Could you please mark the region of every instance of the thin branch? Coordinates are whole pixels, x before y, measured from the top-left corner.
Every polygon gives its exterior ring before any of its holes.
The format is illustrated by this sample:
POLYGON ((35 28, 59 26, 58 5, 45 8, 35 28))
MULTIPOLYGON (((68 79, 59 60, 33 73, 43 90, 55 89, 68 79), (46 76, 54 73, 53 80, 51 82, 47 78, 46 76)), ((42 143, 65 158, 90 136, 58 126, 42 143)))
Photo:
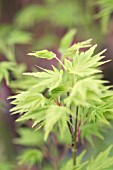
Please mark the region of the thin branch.
POLYGON ((61 67, 62 65, 65 70, 66 70, 66 68, 62 62, 61 60, 56 57, 55 58, 61 65, 61 67))

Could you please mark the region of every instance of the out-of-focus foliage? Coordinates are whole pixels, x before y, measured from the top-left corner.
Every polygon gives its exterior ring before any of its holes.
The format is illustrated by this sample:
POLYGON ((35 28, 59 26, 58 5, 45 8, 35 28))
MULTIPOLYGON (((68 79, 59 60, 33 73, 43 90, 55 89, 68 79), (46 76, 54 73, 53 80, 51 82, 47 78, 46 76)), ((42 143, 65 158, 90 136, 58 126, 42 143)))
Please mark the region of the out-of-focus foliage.
POLYGON ((42 142, 43 140, 43 133, 39 132, 41 131, 34 132, 32 129, 28 128, 21 128, 19 129, 18 130, 18 134, 22 137, 20 138, 16 138, 14 141, 14 143, 21 145, 30 146, 42 146, 40 145, 44 143, 42 142), (31 140, 28 140, 29 139, 31 140))
POLYGON ((20 134, 20 138, 16 138, 14 139, 14 143, 19 144, 17 145, 22 145, 26 147, 30 147, 28 148, 27 148, 20 152, 18 157, 19 163, 20 164, 24 164, 29 165, 30 168, 33 165, 41 162, 43 157, 43 149, 44 145, 43 140, 43 133, 39 132, 41 131, 35 132, 31 129, 29 128, 19 128, 18 131, 19 136, 20 134), (36 149, 34 148, 38 148, 38 150, 36 149))
POLYGON ((4 56, 5 55, 6 58, 11 61, 15 61, 15 49, 14 45, 17 44, 28 44, 31 40, 31 34, 27 32, 20 30, 14 27, 7 24, 3 25, 1 25, 0 28, 0 54, 1 52, 4 56))
POLYGON ((110 22, 110 18, 111 20, 112 18, 111 14, 113 13, 113 1, 111 0, 97 0, 97 4, 98 4, 100 8, 100 12, 96 15, 96 17, 101 19, 101 25, 102 31, 106 33, 107 32, 107 28, 110 22))
POLYGON ((0 84, 1 82, 5 77, 5 79, 7 84, 9 85, 9 80, 10 78, 9 71, 14 71, 15 67, 15 63, 11 62, 4 62, 6 61, 0 63, 0 70, 1 68, 0 73, 0 84))
POLYGON ((26 149, 26 151, 25 149, 19 158, 20 159, 19 164, 26 164, 30 166, 28 167, 31 167, 35 164, 41 161, 42 159, 42 152, 40 150, 34 149, 26 149))
POLYGON ((108 156, 110 155, 110 152, 112 148, 112 146, 111 146, 104 151, 99 154, 95 159, 93 158, 88 162, 88 166, 87 166, 86 170, 92 170, 90 169, 95 170, 95 169, 100 170, 106 170, 104 169, 108 170, 106 169, 111 170, 113 167, 113 163, 112 165, 113 159, 113 157, 108 156))
POLYGON ((49 14, 47 14, 48 9, 46 9, 43 5, 39 5, 33 4, 35 5, 30 5, 26 7, 25 7, 19 11, 16 15, 14 19, 15 24, 19 26, 21 28, 26 28, 34 26, 35 23, 38 22, 39 22, 45 19, 46 18, 48 18, 49 14))
POLYGON ((12 170, 14 167, 10 162, 2 161, 0 163, 0 169, 3 170, 12 170))
POLYGON ((80 129, 81 133, 81 139, 84 144, 84 139, 88 139, 87 140, 94 148, 94 142, 92 136, 92 135, 97 137, 101 139, 101 141, 105 139, 104 138, 102 134, 101 134, 104 129, 102 129, 104 128, 100 126, 99 123, 93 124, 94 123, 90 123, 88 124, 84 124, 82 127, 82 124, 80 129))
MULTIPOLYGON (((45 40, 42 36, 41 44, 42 43, 47 46, 41 46, 44 47, 48 47, 48 43, 44 43, 49 41, 53 39, 51 39, 51 32, 53 33, 52 29, 56 27, 60 27, 64 29, 67 28, 68 30, 71 26, 71 28, 76 27, 78 31, 78 35, 79 35, 84 38, 89 37, 87 38, 91 37, 96 40, 100 41, 102 37, 102 33, 101 30, 103 30, 104 34, 107 27, 111 12, 113 11, 112 5, 112 1, 108 0, 101 1, 101 0, 94 1, 90 0, 84 1, 85 0, 80 0, 74 1, 70 0, 56 1, 46 1, 42 4, 44 5, 36 4, 27 6, 21 9, 16 15, 14 19, 14 24, 15 22, 16 26, 22 29, 29 28, 36 26, 36 25, 45 22, 49 23, 48 24, 47 29, 50 36, 47 36, 46 30, 43 27, 42 29, 45 36, 45 40), (96 12, 96 8, 99 8, 100 10, 97 14, 96 12), (100 18, 100 22, 96 22, 96 18, 100 18), (95 15, 97 16, 95 19, 95 15)), ((58 38, 55 32, 54 35, 56 40, 58 38)), ((38 43, 39 45, 40 47, 40 43, 38 43)))

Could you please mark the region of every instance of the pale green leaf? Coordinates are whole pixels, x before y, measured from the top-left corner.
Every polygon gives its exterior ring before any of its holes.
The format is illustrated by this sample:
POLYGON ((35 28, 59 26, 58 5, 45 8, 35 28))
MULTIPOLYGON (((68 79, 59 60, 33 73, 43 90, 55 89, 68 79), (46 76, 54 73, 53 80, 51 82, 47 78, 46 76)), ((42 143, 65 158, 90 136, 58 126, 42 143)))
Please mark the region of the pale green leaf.
POLYGON ((11 102, 14 106, 15 105, 15 107, 13 107, 10 111, 14 114, 21 113, 19 114, 25 113, 29 111, 29 109, 33 109, 36 107, 34 106, 41 107, 39 106, 43 107, 46 101, 46 99, 42 94, 34 92, 31 93, 30 91, 24 91, 26 92, 21 92, 21 93, 11 97, 8 99, 16 99, 11 102))
POLYGON ((66 35, 65 33, 65 35, 62 39, 60 43, 60 45, 59 49, 62 54, 64 54, 67 49, 67 47, 68 49, 71 44, 75 34, 76 34, 76 30, 74 29, 70 30, 69 33, 68 31, 66 35))
POLYGON ((96 77, 89 77, 84 79, 83 79, 76 82, 75 83, 75 84, 70 92, 69 98, 68 96, 64 101, 66 104, 66 105, 70 106, 72 104, 77 105, 75 106, 80 105, 88 107, 91 104, 87 102, 91 101, 89 100, 94 101, 101 102, 101 99, 100 98, 102 94, 102 91, 100 89, 102 86, 102 81, 97 79, 94 78, 96 77))
POLYGON ((72 58, 75 54, 79 52, 79 50, 83 48, 87 48, 91 46, 91 43, 92 39, 89 39, 89 40, 77 43, 76 43, 69 48, 67 50, 65 54, 65 58, 66 57, 72 58))
POLYGON ((71 61, 67 59, 64 60, 65 66, 67 68, 68 72, 77 76, 78 77, 82 77, 89 76, 95 74, 102 72, 101 71, 98 67, 99 66, 109 61, 103 61, 105 62, 99 61, 103 58, 105 57, 101 56, 100 55, 106 51, 104 49, 101 53, 94 55, 93 54, 95 49, 97 45, 94 45, 94 46, 90 48, 90 49, 85 52, 81 52, 80 54, 75 54, 73 57, 73 61, 71 61))
POLYGON ((38 83, 37 87, 40 86, 45 86, 45 88, 49 88, 49 91, 52 91, 53 89, 58 87, 61 83, 62 82, 63 70, 60 70, 60 71, 54 67, 53 66, 53 70, 50 70, 44 69, 45 72, 41 72, 29 73, 24 73, 24 75, 32 76, 36 77, 40 79, 40 83, 38 83))

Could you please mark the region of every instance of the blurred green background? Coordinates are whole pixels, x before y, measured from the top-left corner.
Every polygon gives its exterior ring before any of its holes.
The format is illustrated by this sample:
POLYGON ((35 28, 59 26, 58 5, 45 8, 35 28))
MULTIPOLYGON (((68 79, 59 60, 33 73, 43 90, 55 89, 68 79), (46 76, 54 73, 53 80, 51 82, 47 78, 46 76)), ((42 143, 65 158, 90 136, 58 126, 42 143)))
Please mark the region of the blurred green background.
MULTIPOLYGON (((26 54, 34 50, 38 50, 47 49, 54 51, 60 58, 60 56, 57 50, 61 39, 65 34, 67 32, 72 29, 76 29, 77 32, 75 37, 74 42, 85 40, 92 38, 94 43, 98 44, 98 51, 107 48, 106 59, 112 59, 113 55, 113 0, 44 0, 0 0, 0 170, 11 170, 16 169, 20 170, 25 169, 27 170, 27 166, 18 166, 16 156, 26 147, 30 145, 39 147, 42 143, 43 136, 39 133, 40 139, 37 140, 37 134, 33 135, 29 145, 26 141, 27 136, 30 140, 31 138, 32 132, 25 127, 31 128, 31 122, 26 123, 26 125, 19 125, 15 122, 16 116, 10 116, 9 110, 11 107, 7 98, 9 96, 20 90, 29 88, 27 86, 32 86, 33 80, 32 82, 28 79, 23 78, 22 72, 27 71, 36 70, 35 65, 51 69, 51 64, 56 65, 58 64, 53 60, 49 61, 38 59, 31 58, 26 54), (18 130, 18 126, 24 127, 26 133, 22 131, 22 129, 18 130), (14 140, 14 139, 18 137, 18 140, 14 140), (21 146, 16 144, 23 144, 21 146), (20 141, 20 135, 22 139, 20 141)), ((113 143, 113 129, 107 129, 103 132, 106 140, 102 141, 98 139, 93 139, 96 144, 98 149, 96 150, 89 149, 87 155, 89 158, 91 153, 96 154, 102 149, 108 146, 113 143), (103 145, 100 144, 103 142, 103 145)), ((104 78, 109 80, 110 84, 113 84, 113 60, 111 62, 105 65, 102 69, 104 73, 104 78)), ((55 144, 61 153, 62 149, 65 154, 65 149, 64 145, 65 141, 56 142, 53 135, 52 145, 50 140, 47 145, 48 147, 51 143, 51 151, 55 144)), ((50 158, 47 151, 44 156, 45 162, 48 162, 50 158)), ((78 148, 80 151, 83 147, 82 145, 80 141, 78 148)), ((85 141, 85 146, 88 150, 89 144, 85 141)), ((36 170, 35 165, 31 170, 36 170)), ((60 153, 56 153, 56 155, 61 156, 60 153)), ((39 165, 39 170, 42 168, 39 165)))

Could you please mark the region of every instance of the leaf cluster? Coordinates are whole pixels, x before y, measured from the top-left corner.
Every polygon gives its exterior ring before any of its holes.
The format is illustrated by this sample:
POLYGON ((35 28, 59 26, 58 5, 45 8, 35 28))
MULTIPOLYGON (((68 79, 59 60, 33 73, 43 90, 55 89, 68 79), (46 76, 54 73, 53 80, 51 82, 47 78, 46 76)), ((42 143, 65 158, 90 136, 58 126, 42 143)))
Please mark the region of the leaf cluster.
MULTIPOLYGON (((67 128, 67 122, 69 122, 69 115, 72 115, 73 118, 75 118, 75 113, 77 106, 79 111, 79 116, 80 122, 82 119, 82 126, 89 122, 93 123, 97 122, 101 122, 102 124, 106 123, 108 119, 112 119, 111 113, 113 109, 112 104, 112 93, 109 89, 104 86, 105 81, 101 80, 99 75, 101 71, 99 67, 103 64, 109 61, 101 61, 104 57, 101 55, 105 52, 103 51, 95 55, 94 52, 96 45, 91 47, 91 40, 89 40, 75 44, 70 47, 70 42, 72 41, 66 40, 69 38, 64 38, 65 42, 61 43, 60 49, 66 49, 64 53, 63 53, 61 57, 61 62, 53 52, 47 50, 37 51, 29 54, 41 58, 51 59, 54 58, 59 61, 59 70, 53 66, 53 70, 42 69, 42 72, 23 73, 25 74, 23 75, 37 78, 38 82, 26 91, 24 91, 10 98, 15 99, 11 102, 14 106, 11 111, 14 115, 18 113, 22 116, 17 121, 25 121, 29 119, 33 119, 33 127, 41 128, 43 125, 45 130, 45 140, 51 131, 53 131, 54 127, 58 126, 61 133, 64 134, 64 132, 67 128), (84 52, 80 50, 84 48, 90 48, 84 52), (108 106, 106 101, 110 104, 108 106)), ((95 131, 96 135, 99 136, 98 132, 95 131)), ((70 34, 68 33, 70 40, 70 34)))
MULTIPOLYGON (((24 122, 28 120, 32 120, 32 127, 37 130, 43 128, 44 130, 44 138, 46 141, 51 132, 55 131, 59 132, 62 137, 65 138, 66 134, 65 132, 68 130, 72 131, 76 123, 76 118, 78 122, 77 127, 77 136, 79 141, 79 135, 83 142, 85 137, 94 147, 92 136, 96 136, 103 140, 103 137, 101 133, 104 126, 110 126, 109 121, 113 119, 113 104, 112 106, 113 98, 113 93, 110 86, 105 86, 107 81, 102 80, 102 76, 100 66, 109 61, 103 61, 103 54, 105 50, 99 53, 95 54, 95 50, 98 45, 91 45, 91 39, 86 41, 81 42, 71 45, 75 31, 71 30, 63 39, 61 42, 59 49, 61 53, 61 58, 59 59, 52 51, 46 50, 38 51, 29 53, 29 55, 48 60, 55 59, 58 61, 58 69, 52 66, 52 70, 48 70, 44 68, 40 68, 42 72, 36 72, 24 73, 24 76, 32 78, 34 77, 37 81, 30 87, 13 96, 9 98, 14 100, 11 102, 14 107, 11 110, 12 114, 18 114, 21 116, 16 120, 19 121, 24 122), (77 111, 78 113, 78 118, 77 115, 77 111)), ((72 166, 72 161, 69 161, 68 164, 63 167, 64 169, 68 169, 72 167, 73 170, 94 169, 103 170, 106 168, 110 169, 112 166, 112 157, 109 157, 111 146, 108 149, 98 155, 95 159, 93 158, 85 162, 78 161, 77 166, 72 166)), ((42 157, 39 152, 34 150, 28 150, 23 153, 21 159, 23 163, 29 160, 31 167, 35 162, 41 161, 37 158, 42 157)), ((28 141, 27 143, 26 135, 32 135, 28 132, 19 132, 24 136, 21 141, 17 140, 17 143, 30 145, 28 141)), ((33 146, 35 143, 32 142, 33 146)))

